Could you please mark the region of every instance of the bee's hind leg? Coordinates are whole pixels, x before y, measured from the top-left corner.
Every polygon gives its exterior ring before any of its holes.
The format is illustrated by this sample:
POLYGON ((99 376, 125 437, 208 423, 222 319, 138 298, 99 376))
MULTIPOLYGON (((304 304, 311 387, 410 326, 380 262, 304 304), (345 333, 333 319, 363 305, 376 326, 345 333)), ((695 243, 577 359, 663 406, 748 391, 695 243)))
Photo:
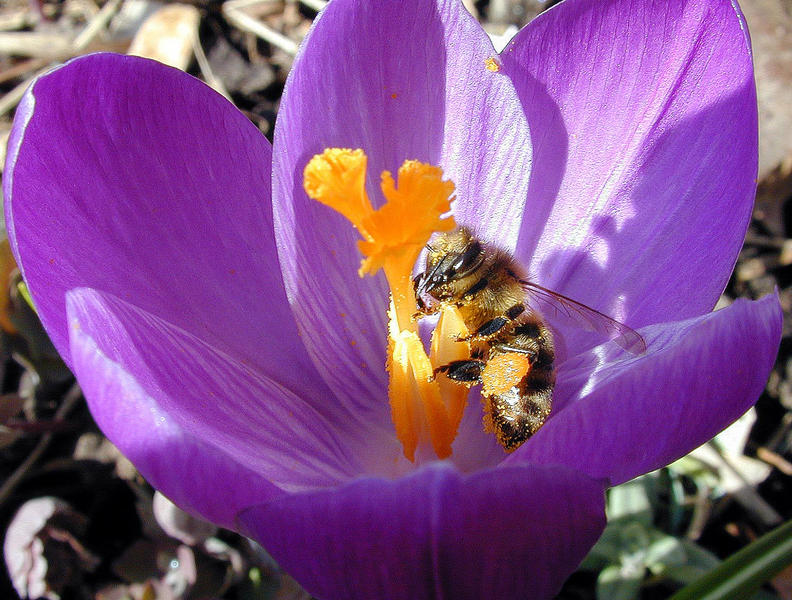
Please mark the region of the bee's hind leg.
POLYGON ((476 359, 466 359, 453 361, 447 364, 434 369, 433 374, 443 373, 451 380, 461 383, 471 385, 481 382, 481 374, 486 364, 484 360, 476 359))
POLYGON ((525 306, 521 303, 519 303, 510 308, 504 315, 495 317, 484 323, 472 334, 458 337, 456 341, 477 341, 486 340, 498 335, 505 326, 514 322, 525 310, 525 306))

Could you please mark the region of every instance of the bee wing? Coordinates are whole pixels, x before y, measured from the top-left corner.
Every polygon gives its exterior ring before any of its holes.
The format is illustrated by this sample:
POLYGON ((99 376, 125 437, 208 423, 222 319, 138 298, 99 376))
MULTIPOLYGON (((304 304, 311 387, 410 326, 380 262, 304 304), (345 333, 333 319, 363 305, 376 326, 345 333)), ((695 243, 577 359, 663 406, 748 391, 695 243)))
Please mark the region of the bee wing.
POLYGON ((646 350, 646 344, 641 335, 628 326, 596 310, 558 293, 526 280, 521 280, 522 285, 526 292, 530 305, 542 314, 551 318, 556 316, 570 320, 579 327, 601 334, 614 341, 624 349, 634 354, 643 354, 646 350))

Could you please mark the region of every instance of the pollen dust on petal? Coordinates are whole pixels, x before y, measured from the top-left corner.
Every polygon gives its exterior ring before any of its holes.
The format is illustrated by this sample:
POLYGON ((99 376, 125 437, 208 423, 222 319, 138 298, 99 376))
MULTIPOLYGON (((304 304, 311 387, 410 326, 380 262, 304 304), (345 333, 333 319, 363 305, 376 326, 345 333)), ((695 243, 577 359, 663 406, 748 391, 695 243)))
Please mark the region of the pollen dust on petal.
POLYGON ((497 60, 493 57, 489 57, 484 60, 485 65, 486 69, 492 72, 500 72, 501 67, 497 60))

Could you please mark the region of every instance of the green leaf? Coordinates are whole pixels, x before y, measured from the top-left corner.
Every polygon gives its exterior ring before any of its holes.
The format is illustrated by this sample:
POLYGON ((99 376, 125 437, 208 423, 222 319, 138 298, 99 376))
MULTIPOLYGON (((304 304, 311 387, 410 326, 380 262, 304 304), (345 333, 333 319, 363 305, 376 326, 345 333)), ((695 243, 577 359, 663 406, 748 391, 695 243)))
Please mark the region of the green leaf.
POLYGON ((792 521, 789 521, 753 542, 732 556, 699 580, 684 588, 670 599, 672 600, 723 600, 747 598, 769 579, 792 563, 792 521))
POLYGON ((607 513, 609 522, 627 518, 648 527, 652 524, 653 513, 650 499, 647 489, 648 482, 643 478, 637 478, 610 489, 608 494, 607 513))
POLYGON ((722 562, 713 554, 689 540, 673 538, 677 543, 673 544, 668 540, 664 538, 659 540, 658 548, 654 549, 654 553, 666 547, 672 551, 664 556, 664 560, 658 560, 648 566, 655 575, 672 580, 681 585, 687 585, 693 583, 718 566, 722 562), (683 556, 678 556, 681 549, 683 556))
POLYGON ((596 593, 598 600, 631 600, 637 597, 641 587, 644 575, 643 570, 635 569, 627 569, 617 566, 611 566, 604 569, 600 574, 597 581, 597 588, 596 593))
POLYGON ((257 567, 252 567, 248 573, 248 577, 241 582, 237 588, 237 597, 241 600, 274 600, 279 584, 257 567))
POLYGON ((666 535, 656 530, 653 540, 648 549, 645 559, 645 563, 648 569, 654 573, 660 573, 670 566, 681 565, 685 564, 687 557, 685 550, 680 540, 672 536, 666 535))
POLYGON ((714 569, 721 564, 721 560, 711 552, 691 541, 683 539, 681 542, 687 556, 686 564, 691 565, 706 571, 714 569))
POLYGON ((709 570, 703 569, 694 565, 683 564, 681 565, 674 565, 668 566, 658 575, 667 580, 671 580, 678 585, 689 585, 694 583, 707 574, 709 570))
POLYGON ((29 291, 25 282, 20 280, 17 284, 17 288, 20 294, 34 312, 34 313, 38 314, 29 291))

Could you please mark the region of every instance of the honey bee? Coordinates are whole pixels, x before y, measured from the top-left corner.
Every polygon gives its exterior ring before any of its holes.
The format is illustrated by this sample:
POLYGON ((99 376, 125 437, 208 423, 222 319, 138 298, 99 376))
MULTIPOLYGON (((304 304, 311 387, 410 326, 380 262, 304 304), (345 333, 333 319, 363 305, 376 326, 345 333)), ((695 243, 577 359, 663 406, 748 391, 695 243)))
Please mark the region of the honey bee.
POLYGON ((480 240, 465 226, 435 237, 427 249, 425 269, 413 281, 419 311, 416 319, 435 312, 447 304, 457 306, 470 335, 459 339, 471 343, 471 357, 437 367, 434 374, 443 373, 451 380, 467 386, 483 383, 484 427, 495 434, 499 442, 508 453, 515 450, 541 427, 550 413, 555 375, 554 365, 555 355, 553 335, 540 314, 555 313, 586 329, 602 334, 636 355, 646 350, 644 339, 629 327, 593 309, 530 281, 523 268, 510 253, 480 240))

